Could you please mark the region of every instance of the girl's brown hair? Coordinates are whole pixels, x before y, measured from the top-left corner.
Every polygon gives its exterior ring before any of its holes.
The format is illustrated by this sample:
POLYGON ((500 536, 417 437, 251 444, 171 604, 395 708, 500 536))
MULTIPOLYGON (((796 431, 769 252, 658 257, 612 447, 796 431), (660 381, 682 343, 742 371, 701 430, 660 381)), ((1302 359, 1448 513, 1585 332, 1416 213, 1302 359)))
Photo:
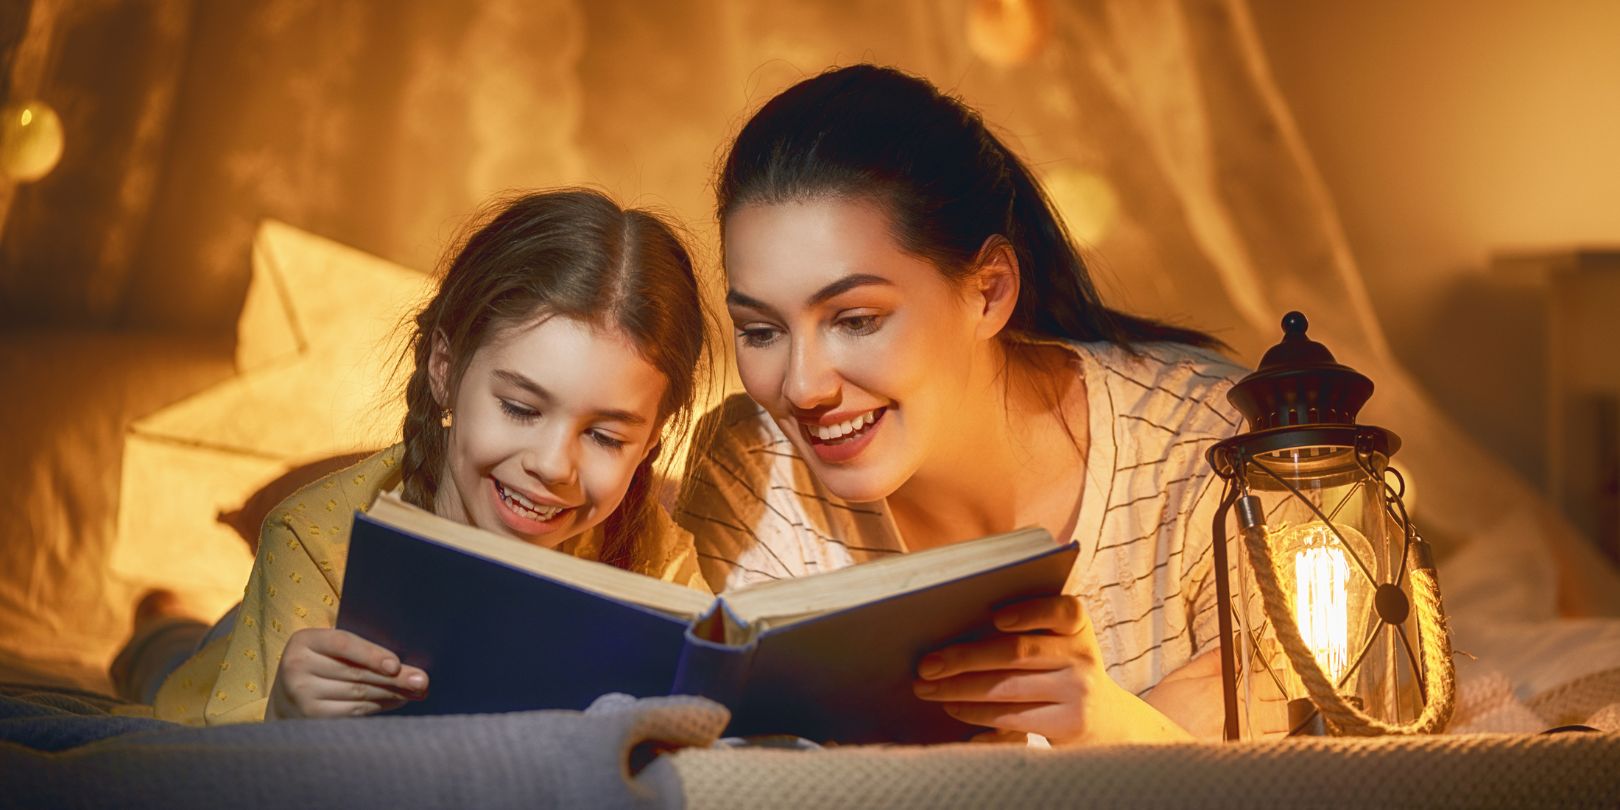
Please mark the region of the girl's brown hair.
MULTIPOLYGON (((436 335, 443 335, 452 358, 449 391, 455 391, 473 354, 497 331, 559 315, 624 334, 668 382, 657 415, 667 435, 684 436, 705 350, 705 319, 690 255, 671 225, 646 210, 622 208, 599 191, 567 189, 519 196, 494 202, 448 263, 433 299, 417 313, 408 354, 414 366, 406 387, 403 470, 404 500, 432 510, 447 452, 447 432, 441 425, 441 408, 432 391, 428 365, 436 335)), ((621 568, 652 573, 661 561, 642 558, 639 536, 651 524, 656 506, 656 445, 635 471, 623 501, 604 522, 600 560, 621 568)))

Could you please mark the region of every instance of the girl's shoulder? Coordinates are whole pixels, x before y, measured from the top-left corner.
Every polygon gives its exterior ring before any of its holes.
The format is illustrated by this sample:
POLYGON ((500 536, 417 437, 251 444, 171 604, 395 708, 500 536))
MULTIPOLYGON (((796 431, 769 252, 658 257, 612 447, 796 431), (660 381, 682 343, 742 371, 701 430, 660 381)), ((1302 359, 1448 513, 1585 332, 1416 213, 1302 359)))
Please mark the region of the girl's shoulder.
POLYGON ((395 445, 369 455, 350 465, 327 473, 300 487, 270 510, 263 523, 262 534, 277 530, 290 531, 302 539, 347 536, 350 516, 355 512, 368 510, 378 494, 397 486, 400 480, 403 445, 395 445))

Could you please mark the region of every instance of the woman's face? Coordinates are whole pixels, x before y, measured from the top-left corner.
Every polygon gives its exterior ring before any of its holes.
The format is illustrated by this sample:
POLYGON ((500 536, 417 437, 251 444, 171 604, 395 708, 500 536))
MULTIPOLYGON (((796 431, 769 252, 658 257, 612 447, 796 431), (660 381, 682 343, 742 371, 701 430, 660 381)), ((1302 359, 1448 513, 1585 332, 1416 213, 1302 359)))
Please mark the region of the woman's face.
MULTIPOLYGON (((636 468, 656 439, 657 411, 667 380, 623 335, 564 317, 551 317, 536 323, 497 331, 473 355, 454 393, 444 475, 435 505, 440 515, 537 545, 552 547, 601 523, 620 504, 636 468)), ((449 370, 448 350, 440 345, 435 348, 431 369, 440 392, 449 370)))
POLYGON ((930 457, 970 441, 973 428, 956 413, 983 350, 982 301, 943 276, 933 263, 903 251, 889 232, 887 213, 864 201, 829 198, 808 201, 744 206, 727 216, 724 260, 729 280, 728 309, 735 328, 739 372, 748 394, 771 414, 824 484, 837 496, 856 502, 888 497, 922 469, 930 457))

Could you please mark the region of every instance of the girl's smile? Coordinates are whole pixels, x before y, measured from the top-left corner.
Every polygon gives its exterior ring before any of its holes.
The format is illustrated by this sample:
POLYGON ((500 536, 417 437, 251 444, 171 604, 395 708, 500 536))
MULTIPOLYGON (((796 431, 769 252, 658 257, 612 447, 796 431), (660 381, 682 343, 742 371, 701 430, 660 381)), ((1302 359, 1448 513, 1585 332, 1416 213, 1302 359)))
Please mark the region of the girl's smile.
MULTIPOLYGON (((497 332, 469 360, 455 393, 444 479, 435 503, 439 514, 518 539, 552 548, 599 525, 620 503, 636 470, 656 439, 658 407, 668 381, 622 334, 561 316, 497 332)), ((448 356, 438 373, 448 378, 448 356)))

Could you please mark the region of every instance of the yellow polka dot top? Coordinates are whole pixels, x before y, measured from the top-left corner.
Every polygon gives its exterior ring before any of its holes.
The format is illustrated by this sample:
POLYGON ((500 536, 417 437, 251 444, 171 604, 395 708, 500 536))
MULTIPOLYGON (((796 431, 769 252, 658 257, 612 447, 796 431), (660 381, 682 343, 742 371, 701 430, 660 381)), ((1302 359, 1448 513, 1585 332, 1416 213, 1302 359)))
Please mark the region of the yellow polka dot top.
MULTIPOLYGON (((403 445, 395 445, 299 490, 272 510, 261 528, 259 546, 233 632, 203 647, 164 681, 153 704, 157 718, 190 725, 218 725, 263 720, 269 692, 289 635, 303 628, 335 626, 353 513, 368 509, 379 493, 399 486, 403 445)), ((658 522, 644 540, 655 545, 646 558, 663 562, 651 574, 707 592, 690 534, 678 528, 660 509, 658 522)), ((598 529, 564 543, 559 549, 585 559, 596 559, 601 539, 598 529)))

